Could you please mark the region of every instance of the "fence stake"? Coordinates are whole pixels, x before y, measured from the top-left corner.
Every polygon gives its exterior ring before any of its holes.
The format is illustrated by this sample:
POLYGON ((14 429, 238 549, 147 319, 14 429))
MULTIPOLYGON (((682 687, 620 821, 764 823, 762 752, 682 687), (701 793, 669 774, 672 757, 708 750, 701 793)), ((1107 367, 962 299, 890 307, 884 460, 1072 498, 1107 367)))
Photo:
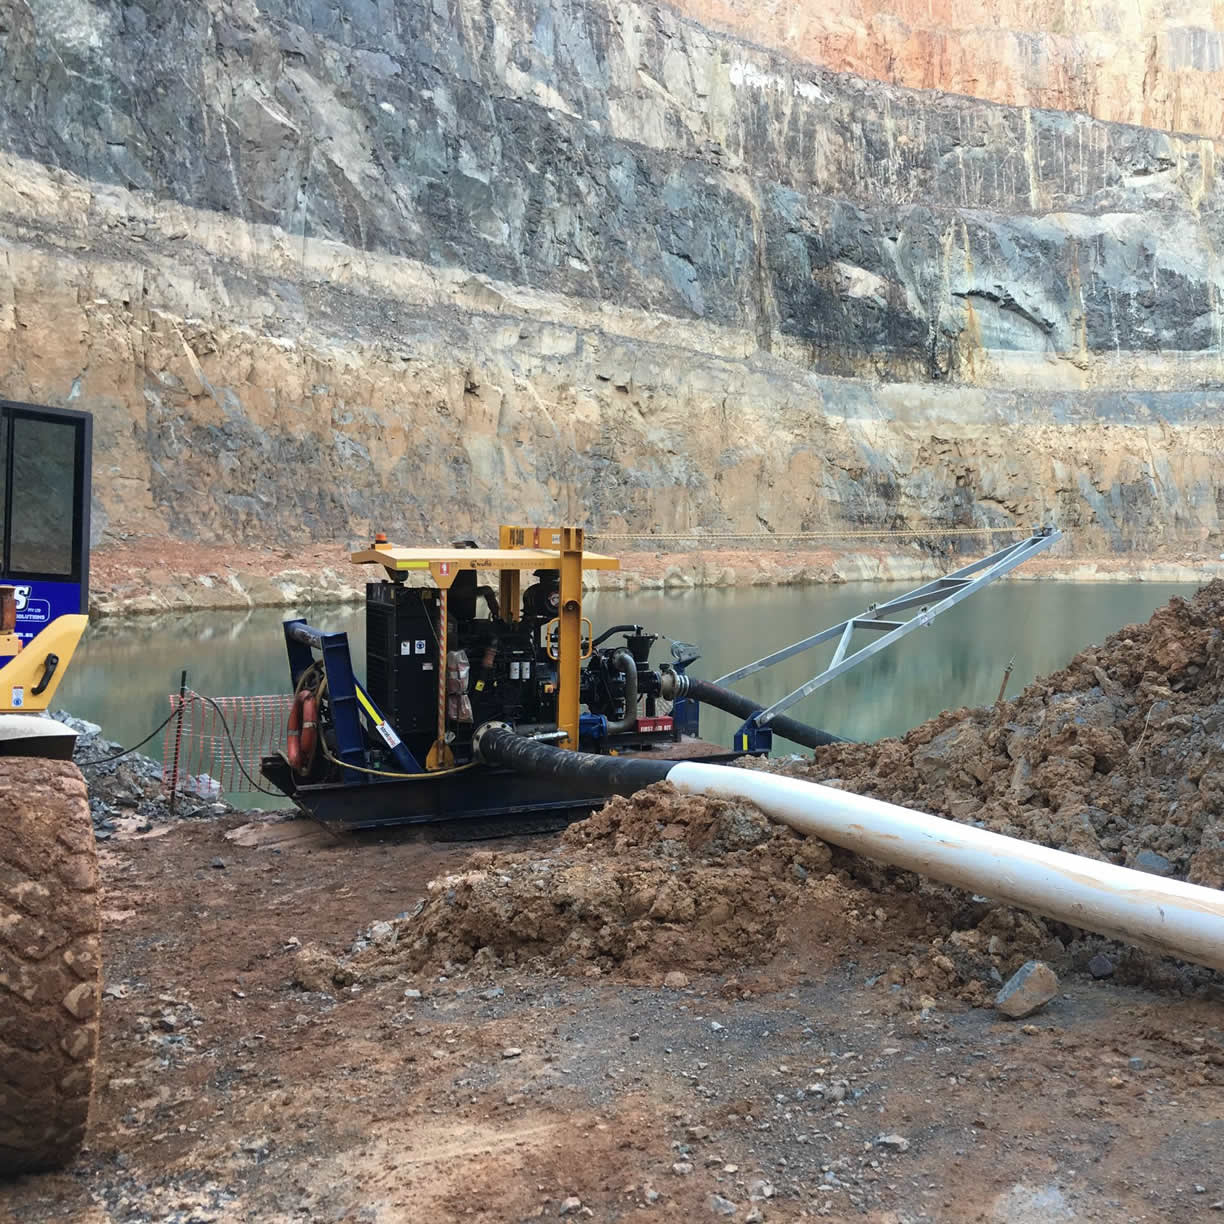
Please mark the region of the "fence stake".
POLYGON ((1004 672, 998 695, 996 699, 996 703, 1003 702, 1006 688, 1012 673, 1016 658, 1014 655, 1009 661, 1004 672))
POLYGON ((175 812, 178 787, 178 774, 187 682, 187 670, 183 668, 181 676, 175 735, 175 740, 169 804, 170 815, 174 816, 175 812))

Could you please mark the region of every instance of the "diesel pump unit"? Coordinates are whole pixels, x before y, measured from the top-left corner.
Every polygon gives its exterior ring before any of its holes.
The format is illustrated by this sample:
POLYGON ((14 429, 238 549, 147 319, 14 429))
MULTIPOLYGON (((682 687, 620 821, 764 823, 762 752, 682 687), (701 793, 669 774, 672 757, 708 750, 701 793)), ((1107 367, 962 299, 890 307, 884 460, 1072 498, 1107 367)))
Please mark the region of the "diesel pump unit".
POLYGON ((679 761, 717 762, 770 751, 774 735, 812 749, 840 738, 784 713, 809 694, 1059 539, 1049 529, 746 665, 713 683, 691 675, 697 648, 672 641, 669 661, 651 660, 660 636, 635 623, 613 625, 598 633, 582 609, 584 572, 619 569, 617 558, 586 550, 582 528, 502 526, 496 550, 461 541, 446 547, 400 548, 379 535, 351 561, 380 567, 384 576, 365 587, 366 649, 364 682, 355 674, 346 633, 327 632, 296 618, 283 624, 294 697, 285 751, 262 757, 262 773, 304 810, 321 819, 356 826, 549 816, 569 819, 587 813, 611 795, 661 779, 679 761), (725 685, 830 640, 837 642, 832 661, 821 674, 766 708, 725 685), (743 720, 728 751, 699 737, 699 705, 712 705, 743 720), (851 641, 860 630, 871 642, 852 652, 851 641))

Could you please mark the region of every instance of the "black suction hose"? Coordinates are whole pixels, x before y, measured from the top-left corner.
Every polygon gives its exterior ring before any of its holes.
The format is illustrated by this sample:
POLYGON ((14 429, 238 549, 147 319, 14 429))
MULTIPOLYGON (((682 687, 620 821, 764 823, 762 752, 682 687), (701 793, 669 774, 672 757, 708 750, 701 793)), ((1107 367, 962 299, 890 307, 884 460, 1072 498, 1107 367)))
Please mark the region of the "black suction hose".
MULTIPOLYGON (((708 681, 685 675, 670 673, 675 676, 676 684, 673 695, 678 698, 689 698, 714 707, 746 720, 765 708, 748 697, 708 681)), ((769 721, 766 727, 783 738, 809 748, 814 748, 834 743, 846 742, 843 738, 780 714, 769 721)), ((669 697, 666 684, 662 695, 669 697)))
POLYGON ((474 738, 474 747, 479 758, 487 763, 504 765, 521 773, 574 779, 589 783, 593 791, 629 795, 665 778, 677 761, 641 760, 591 754, 561 749, 525 738, 503 724, 489 723, 478 729, 474 738))

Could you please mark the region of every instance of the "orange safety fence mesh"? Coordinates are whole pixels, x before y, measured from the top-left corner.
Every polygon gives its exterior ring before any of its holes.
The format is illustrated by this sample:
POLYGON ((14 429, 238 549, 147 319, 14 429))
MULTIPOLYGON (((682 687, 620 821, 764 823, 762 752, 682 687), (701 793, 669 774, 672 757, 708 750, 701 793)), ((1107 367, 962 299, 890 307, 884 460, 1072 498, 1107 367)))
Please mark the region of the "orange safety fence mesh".
POLYGON ((189 794, 207 798, 227 793, 255 791, 251 779, 266 786, 259 773, 260 757, 285 749, 288 717, 294 699, 291 694, 206 698, 189 690, 183 698, 178 693, 170 694, 171 711, 177 716, 167 725, 163 748, 163 792, 189 794))

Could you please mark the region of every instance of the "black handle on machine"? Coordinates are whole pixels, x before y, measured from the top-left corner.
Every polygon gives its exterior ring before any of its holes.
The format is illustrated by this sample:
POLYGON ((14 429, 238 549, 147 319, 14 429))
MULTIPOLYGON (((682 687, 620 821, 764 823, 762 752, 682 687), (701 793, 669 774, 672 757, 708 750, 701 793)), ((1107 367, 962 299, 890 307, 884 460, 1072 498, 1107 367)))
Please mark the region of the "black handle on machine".
POLYGON ((50 683, 60 662, 59 656, 49 652, 44 661, 44 670, 42 678, 36 686, 31 689, 31 695, 40 696, 46 689, 50 683))

